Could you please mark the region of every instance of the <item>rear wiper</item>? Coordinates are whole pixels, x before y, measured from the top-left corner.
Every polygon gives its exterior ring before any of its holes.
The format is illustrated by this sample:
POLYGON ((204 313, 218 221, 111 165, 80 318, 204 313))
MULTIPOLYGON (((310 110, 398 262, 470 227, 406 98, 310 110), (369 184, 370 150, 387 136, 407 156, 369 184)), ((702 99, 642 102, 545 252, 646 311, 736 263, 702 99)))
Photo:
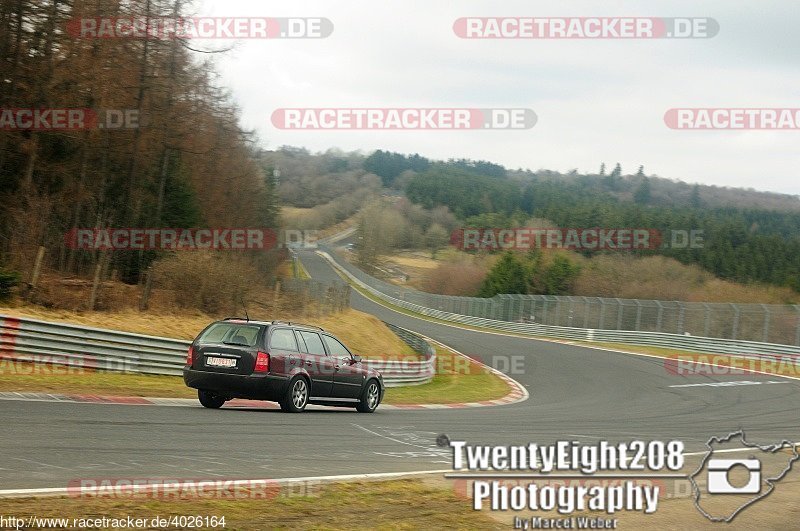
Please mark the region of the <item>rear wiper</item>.
POLYGON ((223 341, 222 343, 226 345, 240 346, 245 347, 250 347, 250 345, 237 342, 231 342, 223 341))

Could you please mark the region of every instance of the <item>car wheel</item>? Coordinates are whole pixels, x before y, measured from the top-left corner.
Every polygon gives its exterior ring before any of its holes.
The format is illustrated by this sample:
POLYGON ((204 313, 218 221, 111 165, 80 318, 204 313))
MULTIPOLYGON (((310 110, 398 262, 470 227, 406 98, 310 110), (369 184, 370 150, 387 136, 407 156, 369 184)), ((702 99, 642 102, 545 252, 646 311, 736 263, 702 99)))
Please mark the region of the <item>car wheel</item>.
POLYGON ((368 413, 374 412, 380 402, 380 388, 376 380, 369 380, 363 392, 359 403, 356 408, 359 412, 368 413))
POLYGON ((208 391, 198 390, 198 398, 200 402, 204 407, 213 409, 217 409, 221 407, 226 401, 224 397, 214 394, 208 391))
POLYGON ((309 388, 307 380, 300 376, 296 376, 291 380, 287 390, 287 394, 280 403, 281 409, 288 412, 297 413, 302 412, 305 408, 308 402, 309 394, 309 388))

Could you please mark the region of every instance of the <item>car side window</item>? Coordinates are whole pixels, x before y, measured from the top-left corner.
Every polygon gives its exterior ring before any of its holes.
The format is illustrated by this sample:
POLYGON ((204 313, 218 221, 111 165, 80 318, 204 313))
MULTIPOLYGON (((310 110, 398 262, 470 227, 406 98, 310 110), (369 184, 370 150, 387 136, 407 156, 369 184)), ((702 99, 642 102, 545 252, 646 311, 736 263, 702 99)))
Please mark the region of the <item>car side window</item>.
POLYGON ((319 334, 311 332, 298 331, 302 339, 305 343, 308 348, 304 351, 310 354, 320 355, 325 356, 326 354, 321 340, 319 334))
POLYGON ((293 331, 290 329, 274 329, 270 337, 270 349, 298 351, 297 343, 296 342, 293 331))
POLYGON ((351 354, 347 348, 340 342, 334 338, 330 336, 324 335, 324 340, 330 352, 331 356, 339 358, 346 357, 351 357, 351 354))
POLYGON ((307 353, 308 353, 308 348, 303 338, 298 330, 294 330, 295 338, 298 344, 300 352, 307 353))

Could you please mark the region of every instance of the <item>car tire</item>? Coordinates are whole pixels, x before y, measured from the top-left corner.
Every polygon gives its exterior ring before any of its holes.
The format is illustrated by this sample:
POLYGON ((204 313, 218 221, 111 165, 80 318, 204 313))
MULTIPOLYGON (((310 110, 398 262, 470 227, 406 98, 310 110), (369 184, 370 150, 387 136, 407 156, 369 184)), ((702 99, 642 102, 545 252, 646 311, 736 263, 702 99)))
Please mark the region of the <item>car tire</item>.
POLYGON ((367 383, 362 394, 360 401, 356 407, 357 411, 364 413, 371 413, 376 410, 380 402, 380 387, 377 381, 371 378, 367 383))
POLYGON ((223 397, 215 394, 211 392, 202 390, 198 390, 198 398, 200 402, 204 407, 212 409, 219 409, 227 400, 223 397))
POLYGON ((309 387, 308 382, 303 376, 295 376, 290 382, 283 400, 279 403, 282 410, 286 412, 298 413, 303 412, 308 403, 309 395, 309 387))

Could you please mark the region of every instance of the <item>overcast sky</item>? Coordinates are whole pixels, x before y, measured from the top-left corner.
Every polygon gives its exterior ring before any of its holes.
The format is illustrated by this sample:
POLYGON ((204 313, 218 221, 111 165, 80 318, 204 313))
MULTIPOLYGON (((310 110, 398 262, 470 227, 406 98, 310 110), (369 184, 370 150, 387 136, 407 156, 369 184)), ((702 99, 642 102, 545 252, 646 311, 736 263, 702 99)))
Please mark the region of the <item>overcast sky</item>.
POLYGON ((242 110, 242 125, 257 132, 263 147, 272 148, 287 144, 322 152, 332 147, 367 152, 378 149, 421 154, 434 159, 463 158, 492 160, 510 168, 597 171, 601 162, 622 164, 624 173, 634 173, 641 163, 648 174, 688 181, 800 194, 800 131, 683 131, 666 128, 663 113, 673 107, 799 107, 800 2, 711 0, 703 2, 642 0, 547 2, 530 1, 360 0, 286 1, 280 0, 199 0, 195 14, 226 16, 328 17, 334 24, 333 34, 325 39, 239 41, 234 50, 217 59, 222 81, 242 110), (533 109, 539 117, 535 128, 518 131, 283 131, 270 123, 271 112, 280 107, 512 107, 533 109), (597 40, 468 40, 455 37, 452 22, 463 16, 614 16, 713 17, 721 27, 713 39, 597 40))

